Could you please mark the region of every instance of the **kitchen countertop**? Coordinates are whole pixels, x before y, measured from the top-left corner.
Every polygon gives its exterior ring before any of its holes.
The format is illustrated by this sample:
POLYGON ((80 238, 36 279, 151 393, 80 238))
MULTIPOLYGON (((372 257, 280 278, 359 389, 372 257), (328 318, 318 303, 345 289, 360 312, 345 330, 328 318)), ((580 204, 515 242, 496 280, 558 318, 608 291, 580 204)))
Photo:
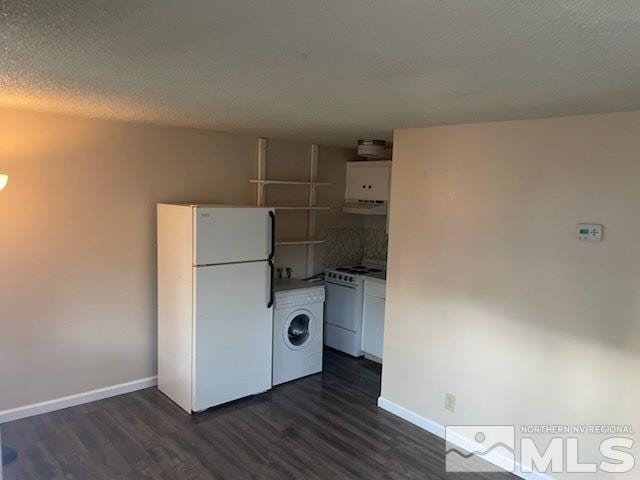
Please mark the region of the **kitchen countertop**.
POLYGON ((382 272, 381 272, 366 274, 365 277, 366 280, 376 281, 378 283, 382 283, 386 284, 386 272, 384 271, 382 272))
POLYGON ((324 286, 324 281, 314 282, 310 282, 305 280, 299 279, 274 279, 274 290, 275 292, 291 290, 311 288, 315 287, 324 286))

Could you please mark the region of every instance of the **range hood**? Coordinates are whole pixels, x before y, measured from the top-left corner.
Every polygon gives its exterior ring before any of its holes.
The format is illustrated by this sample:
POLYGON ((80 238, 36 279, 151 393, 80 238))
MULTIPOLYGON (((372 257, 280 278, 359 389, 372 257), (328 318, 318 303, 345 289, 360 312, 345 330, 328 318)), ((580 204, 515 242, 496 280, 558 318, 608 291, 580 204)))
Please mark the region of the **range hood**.
POLYGON ((383 201, 376 201, 358 200, 356 201, 349 201, 343 205, 343 213, 369 215, 387 215, 387 202, 383 201))

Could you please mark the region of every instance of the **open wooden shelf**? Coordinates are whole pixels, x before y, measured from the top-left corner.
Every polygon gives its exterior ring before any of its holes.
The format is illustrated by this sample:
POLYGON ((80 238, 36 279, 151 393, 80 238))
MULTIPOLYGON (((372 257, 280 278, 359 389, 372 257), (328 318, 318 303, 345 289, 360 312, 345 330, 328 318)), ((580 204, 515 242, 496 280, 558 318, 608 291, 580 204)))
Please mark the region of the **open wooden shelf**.
POLYGON ((288 239, 284 239, 276 240, 276 245, 305 245, 320 244, 325 242, 325 240, 320 238, 290 238, 288 239))
POLYGON ((269 185, 269 184, 278 185, 292 185, 311 186, 309 185, 318 186, 329 186, 333 184, 326 182, 297 181, 281 180, 268 180, 252 179, 248 181, 252 182, 250 183, 269 185))

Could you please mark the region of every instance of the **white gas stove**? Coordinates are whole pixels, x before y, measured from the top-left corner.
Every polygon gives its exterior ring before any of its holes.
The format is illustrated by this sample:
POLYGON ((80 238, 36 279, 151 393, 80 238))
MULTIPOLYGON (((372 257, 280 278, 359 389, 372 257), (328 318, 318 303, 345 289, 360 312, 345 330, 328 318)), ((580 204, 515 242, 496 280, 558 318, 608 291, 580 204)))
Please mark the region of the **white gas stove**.
POLYGON ((325 270, 325 288, 326 292, 325 309, 325 345, 357 357, 362 356, 362 312, 364 289, 364 278, 369 275, 378 278, 384 278, 387 263, 365 259, 360 265, 332 268, 325 270))

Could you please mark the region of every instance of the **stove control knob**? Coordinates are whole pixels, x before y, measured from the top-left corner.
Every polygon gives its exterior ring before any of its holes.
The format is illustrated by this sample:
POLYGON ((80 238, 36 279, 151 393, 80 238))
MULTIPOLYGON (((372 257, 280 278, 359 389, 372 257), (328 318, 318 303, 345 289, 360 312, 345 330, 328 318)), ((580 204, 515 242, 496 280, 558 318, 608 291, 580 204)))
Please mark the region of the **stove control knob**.
POLYGON ((353 282, 354 278, 353 280, 353 277, 349 277, 348 280, 349 282, 353 282))
POLYGON ((343 278, 343 275, 339 275, 338 278, 340 280, 344 279, 343 278))

